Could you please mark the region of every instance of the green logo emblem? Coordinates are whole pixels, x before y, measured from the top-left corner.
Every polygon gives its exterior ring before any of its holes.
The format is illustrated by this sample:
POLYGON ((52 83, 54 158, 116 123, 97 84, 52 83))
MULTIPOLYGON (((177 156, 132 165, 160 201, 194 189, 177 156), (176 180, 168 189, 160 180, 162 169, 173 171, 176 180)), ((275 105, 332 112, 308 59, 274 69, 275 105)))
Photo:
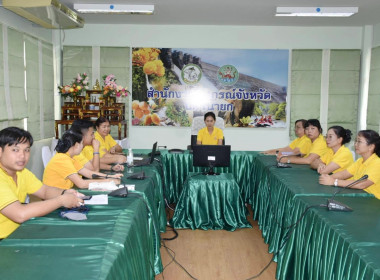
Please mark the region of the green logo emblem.
POLYGON ((196 84, 201 80, 202 74, 202 70, 198 65, 194 64, 187 64, 182 68, 181 75, 183 81, 187 84, 192 85, 196 84))

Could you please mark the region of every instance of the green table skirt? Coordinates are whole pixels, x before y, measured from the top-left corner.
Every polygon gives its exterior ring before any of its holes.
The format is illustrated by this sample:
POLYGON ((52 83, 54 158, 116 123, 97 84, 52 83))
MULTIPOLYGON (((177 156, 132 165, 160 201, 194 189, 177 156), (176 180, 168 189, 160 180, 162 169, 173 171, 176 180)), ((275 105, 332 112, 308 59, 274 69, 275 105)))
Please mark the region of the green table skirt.
MULTIPOLYGON (((187 151, 183 154, 172 154, 167 151, 161 151, 161 160, 164 168, 165 188, 165 195, 169 202, 173 203, 177 203, 183 188, 183 185, 187 177, 190 172, 201 172, 207 168, 193 167, 192 155, 187 151)), ((258 153, 259 152, 239 151, 232 151, 231 153, 230 168, 215 168, 216 172, 225 173, 232 173, 239 187, 242 198, 245 203, 251 203, 252 201, 254 186, 254 182, 251 174, 254 172, 254 160, 258 153)))
MULTIPOLYGON (((380 279, 380 218, 378 212, 380 208, 380 202, 377 198, 365 197, 340 197, 335 199, 353 208, 354 212, 342 212, 328 211, 327 208, 318 207, 308 211, 305 217, 295 229, 279 256, 277 268, 277 279, 372 279, 380 279)), ((294 204, 294 216, 299 217, 309 205, 318 205, 321 201, 321 197, 299 197, 294 204)))
POLYGON ((88 214, 88 220, 82 221, 71 221, 60 218, 57 210, 46 216, 30 220, 20 226, 20 228, 0 243, 0 279, 53 279, 57 280, 76 279, 154 279, 156 273, 154 266, 154 234, 152 220, 145 204, 135 197, 109 198, 109 205, 103 206, 92 206, 88 214))
POLYGON ((186 181, 176 207, 174 215, 171 223, 175 228, 208 229, 223 229, 233 231, 238 228, 250 228, 251 226, 245 217, 248 213, 240 194, 240 190, 232 174, 225 173, 215 176, 208 176, 196 173, 189 173, 189 177, 186 181))

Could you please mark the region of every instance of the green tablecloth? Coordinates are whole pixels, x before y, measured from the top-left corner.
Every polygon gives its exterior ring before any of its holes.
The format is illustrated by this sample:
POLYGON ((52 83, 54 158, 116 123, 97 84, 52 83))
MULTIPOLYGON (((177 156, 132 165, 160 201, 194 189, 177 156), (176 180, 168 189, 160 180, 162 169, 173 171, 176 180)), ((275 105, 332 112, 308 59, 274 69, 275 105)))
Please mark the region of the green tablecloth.
POLYGON ((152 219, 148 218, 149 214, 144 203, 133 197, 126 198, 109 198, 109 205, 103 206, 92 206, 88 214, 88 221, 70 221, 60 218, 57 210, 46 216, 30 220, 24 224, 0 244, 0 279, 115 279, 154 279, 154 248, 152 219))
POLYGON ((189 173, 181 194, 179 198, 171 224, 176 228, 209 229, 223 229, 233 231, 237 228, 250 228, 251 226, 246 218, 247 212, 240 194, 240 189, 231 173, 225 173, 215 176, 208 176, 197 173, 189 173))
MULTIPOLYGON (((124 198, 115 198, 109 197, 109 205, 91 205, 87 221, 70 221, 60 218, 57 210, 46 216, 32 219, 24 223, 12 234, 6 239, 0 242, 0 279, 125 279, 154 279, 155 275, 163 271, 160 253, 160 231, 164 231, 166 225, 165 206, 163 202, 161 181, 158 166, 141 167, 151 179, 131 181, 124 176, 122 183, 135 184, 136 193, 124 198)), ((94 193, 89 191, 82 191, 86 193, 94 193)))
MULTIPOLYGON (((294 206, 297 197, 310 196, 318 196, 321 203, 326 203, 326 197, 331 197, 337 189, 330 186, 323 186, 318 183, 318 175, 316 171, 311 169, 305 165, 291 165, 293 168, 277 168, 275 165, 276 161, 274 156, 268 156, 260 155, 255 158, 254 167, 255 165, 255 185, 253 201, 253 205, 254 219, 257 220, 263 235, 265 242, 269 244, 269 252, 278 252, 282 240, 287 230, 283 228, 294 223, 298 216, 294 212, 294 206)), ((348 189, 338 194, 338 197, 343 196, 371 197, 373 196, 362 190, 348 189)))
MULTIPOLYGON (((379 214, 380 204, 379 199, 368 197, 339 197, 335 199, 353 208, 354 212, 339 212, 329 211, 325 208, 314 208, 309 211, 291 236, 278 258, 277 279, 373 279, 380 279, 380 218, 379 214)), ((312 196, 308 197, 298 197, 294 205, 294 215, 299 217, 306 207, 324 202, 321 197, 312 196)))
MULTIPOLYGON (((200 172, 207 168, 193 167, 192 156, 187 150, 184 154, 172 154, 167 151, 161 151, 161 159, 164 168, 165 188, 165 195, 169 202, 173 203, 177 202, 182 191, 184 183, 190 171, 191 172, 200 172)), ((251 175, 254 171, 254 160, 258 152, 242 151, 232 151, 231 153, 230 168, 215 168, 215 172, 226 173, 231 173, 233 174, 238 185, 244 202, 251 203, 252 201, 254 186, 254 182, 251 175)))

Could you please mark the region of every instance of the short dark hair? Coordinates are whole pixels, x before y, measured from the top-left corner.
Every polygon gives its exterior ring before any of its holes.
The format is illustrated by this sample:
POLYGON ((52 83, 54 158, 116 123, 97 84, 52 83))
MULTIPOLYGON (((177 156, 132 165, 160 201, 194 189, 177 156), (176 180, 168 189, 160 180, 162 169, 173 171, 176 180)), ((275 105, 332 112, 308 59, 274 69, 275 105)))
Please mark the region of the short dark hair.
POLYGON ((6 145, 9 146, 16 145, 14 144, 26 143, 28 142, 32 147, 33 143, 33 138, 31 134, 27 131, 23 129, 16 127, 9 127, 0 131, 0 146, 3 150, 6 145))
POLYGON ((333 126, 329 128, 329 130, 332 129, 337 136, 338 138, 342 138, 342 145, 343 145, 350 142, 351 140, 352 133, 351 132, 349 129, 345 129, 341 126, 333 126))
POLYGON ((71 130, 75 131, 82 134, 83 135, 87 132, 90 127, 94 127, 94 123, 92 121, 85 119, 75 119, 71 127, 71 130))
POLYGON ((216 119, 216 117, 214 113, 212 112, 207 112, 204 116, 204 121, 205 121, 207 117, 211 116, 215 121, 216 119))
POLYGON ((60 153, 65 153, 73 146, 77 143, 79 143, 82 141, 83 137, 82 133, 74 131, 70 129, 69 129, 62 135, 61 139, 59 139, 57 144, 55 150, 60 153))
POLYGON ((299 119, 295 121, 295 125, 299 122, 301 122, 304 129, 307 127, 305 126, 307 122, 307 120, 305 119, 299 119))
POLYGON ((106 118, 102 116, 98 118, 95 123, 95 126, 98 127, 103 123, 105 122, 109 122, 110 121, 106 118))
POLYGON ((374 151, 380 158, 380 137, 378 133, 376 131, 372 130, 362 130, 358 132, 358 135, 364 137, 366 140, 368 145, 374 144, 375 145, 375 149, 374 151))
POLYGON ((323 130, 320 123, 318 119, 311 119, 307 120, 307 121, 305 125, 305 129, 306 128, 311 125, 317 127, 320 133, 320 135, 323 131, 323 130))

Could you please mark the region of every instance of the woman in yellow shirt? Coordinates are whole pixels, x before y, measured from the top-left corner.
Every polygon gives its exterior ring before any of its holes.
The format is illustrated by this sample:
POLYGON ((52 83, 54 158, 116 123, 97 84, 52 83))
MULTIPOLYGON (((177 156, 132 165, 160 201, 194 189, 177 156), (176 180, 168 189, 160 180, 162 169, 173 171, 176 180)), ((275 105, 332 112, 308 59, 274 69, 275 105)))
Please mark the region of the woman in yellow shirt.
POLYGON ((319 177, 319 183, 323 185, 333 185, 337 187, 344 187, 359 179, 364 175, 368 175, 368 178, 350 187, 352 188, 361 189, 367 192, 375 195, 376 198, 380 199, 380 146, 380 137, 378 133, 372 130, 363 130, 359 132, 355 141, 355 152, 362 157, 360 158, 346 169, 331 175, 323 174, 319 177))
POLYGON ((209 112, 204 115, 204 120, 206 127, 203 128, 199 130, 197 138, 197 144, 200 145, 222 145, 224 136, 223 137, 223 132, 221 129, 214 126, 216 121, 216 117, 214 113, 213 112, 209 112))
POLYGON ((303 119, 295 120, 295 124, 294 131, 297 138, 290 143, 287 147, 280 148, 264 151, 261 153, 268 155, 275 155, 277 151, 282 153, 284 152, 296 154, 301 154, 305 155, 309 153, 312 143, 310 139, 305 135, 305 127, 307 120, 303 119))
POLYGON ((49 162, 45 169, 43 177, 43 182, 45 185, 52 186, 64 189, 68 189, 72 188, 74 184, 79 188, 88 188, 90 182, 94 182, 107 181, 105 182, 113 181, 117 184, 121 183, 119 179, 122 175, 121 174, 109 175, 103 173, 95 172, 86 168, 80 163, 72 158, 76 155, 80 154, 83 148, 82 134, 69 130, 68 130, 63 134, 62 139, 59 139, 56 148, 57 152, 49 162), (91 179, 94 174, 107 178, 114 178, 112 179, 83 180, 80 175, 82 175, 91 179))
POLYGON ((100 142, 100 146, 99 150, 100 154, 100 164, 124 163, 127 161, 126 156, 116 153, 122 153, 122 147, 119 145, 117 143, 110 134, 110 123, 108 119, 104 117, 99 117, 95 123, 96 129, 95 135, 95 139, 100 142))
POLYGON ((326 140, 327 145, 329 148, 326 153, 321 156, 320 158, 315 160, 311 165, 312 168, 317 170, 319 174, 325 174, 336 173, 345 169, 349 166, 354 162, 353 156, 351 152, 344 144, 351 142, 351 131, 340 126, 333 126, 329 128, 327 133, 326 140))
POLYGON ((303 157, 291 156, 284 156, 280 153, 277 157, 279 161, 283 163, 304 164, 310 164, 321 156, 327 151, 327 147, 326 142, 322 134, 322 128, 318 119, 309 119, 305 125, 305 130, 307 137, 311 140, 312 144, 309 153, 303 157))

